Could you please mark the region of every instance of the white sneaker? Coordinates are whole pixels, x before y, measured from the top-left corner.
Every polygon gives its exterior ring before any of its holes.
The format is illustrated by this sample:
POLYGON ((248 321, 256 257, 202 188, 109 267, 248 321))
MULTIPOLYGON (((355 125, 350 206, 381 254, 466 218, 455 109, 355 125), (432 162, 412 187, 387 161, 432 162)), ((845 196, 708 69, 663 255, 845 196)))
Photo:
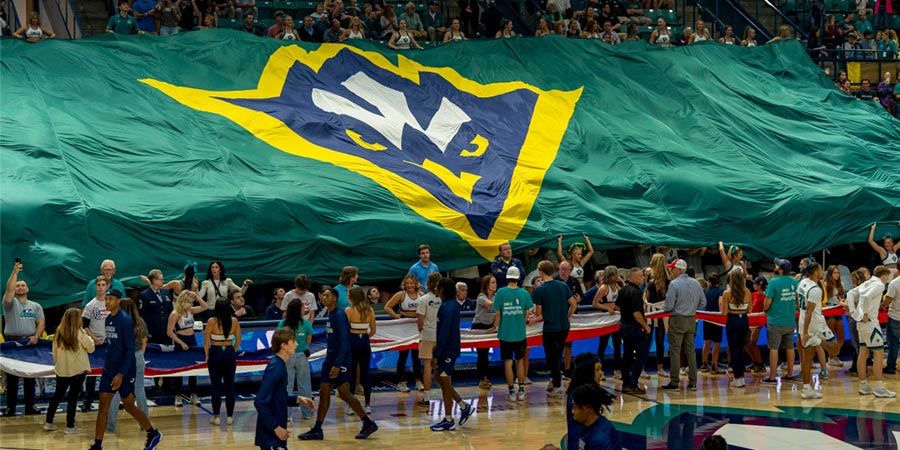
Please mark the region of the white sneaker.
POLYGON ((664 369, 659 369, 657 375, 659 376, 657 377, 662 377, 669 378, 670 376, 669 372, 664 369))
POLYGON ((397 385, 397 390, 402 393, 406 393, 410 392, 410 388, 408 386, 406 382, 402 382, 397 385))
POLYGON ((822 398, 822 394, 810 387, 811 388, 804 388, 801 392, 801 398, 804 399, 817 399, 822 398))
POLYGON ((363 396, 364 394, 364 389, 362 385, 357 385, 355 393, 355 395, 359 396, 363 396))
POLYGON ((524 380, 524 384, 527 385, 529 385, 533 384, 532 380, 528 377, 526 376, 524 380))
POLYGON ((417 381, 416 384, 416 390, 420 391, 424 391, 425 389, 424 384, 421 382, 423 381, 417 381))
POLYGON ((650 377, 650 376, 646 371, 642 371, 641 375, 640 376, 641 379, 649 379, 650 377))
POLYGON ((213 416, 210 420, 210 424, 215 425, 217 426, 221 424, 221 421, 219 417, 217 416, 213 416))
POLYGON ((43 430, 46 431, 55 431, 59 428, 57 426, 51 423, 44 423, 42 427, 43 430))
POLYGON ((510 402, 514 402, 518 400, 517 399, 516 393, 512 392, 514 393, 510 393, 506 396, 506 400, 510 402))
POLYGON ((190 403, 193 405, 200 405, 201 403, 199 398, 197 394, 191 394, 190 399, 190 403))
POLYGON ((555 388, 548 393, 548 397, 561 398, 565 395, 564 394, 562 389, 561 387, 559 388, 555 388))
POLYGON ((618 380, 621 380, 622 378, 621 371, 619 370, 615 370, 614 373, 614 378, 618 380))
POLYGON ((177 395, 175 396, 174 405, 176 407, 183 407, 183 400, 181 395, 177 395))
POLYGON ((527 399, 527 395, 525 391, 518 391, 516 398, 517 401, 526 401, 527 399))
POLYGON ((227 417, 226 420, 226 425, 233 425, 233 417, 227 417))
POLYGON ((372 410, 370 406, 365 406, 365 411, 367 415, 371 415, 372 414, 372 410))
POLYGON ((680 370, 680 375, 688 375, 689 371, 690 370, 686 367, 682 367, 680 370))
POLYGON ((732 387, 738 388, 741 387, 741 381, 743 380, 737 378, 733 380, 728 384, 732 387))
POLYGON ((880 387, 873 390, 872 393, 873 393, 875 397, 884 398, 891 398, 896 397, 896 393, 888 390, 888 389, 884 387, 880 387))
POLYGON ((860 384, 860 386, 858 392, 861 395, 866 395, 873 394, 874 390, 867 384, 860 384))
POLYGON ((84 431, 81 427, 75 426, 70 428, 67 427, 64 432, 65 435, 70 435, 79 434, 83 432, 84 431))
POLYGON ((843 363, 840 359, 836 357, 833 357, 829 359, 827 364, 832 366, 839 367, 843 367, 843 363))

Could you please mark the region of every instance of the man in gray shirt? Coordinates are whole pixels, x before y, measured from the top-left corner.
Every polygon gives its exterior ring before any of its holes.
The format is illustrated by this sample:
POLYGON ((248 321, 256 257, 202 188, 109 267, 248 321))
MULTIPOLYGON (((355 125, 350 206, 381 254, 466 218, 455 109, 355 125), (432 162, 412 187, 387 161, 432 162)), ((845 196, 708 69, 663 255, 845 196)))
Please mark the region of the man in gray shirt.
MULTIPOLYGON (((29 291, 27 283, 17 277, 23 266, 17 261, 6 285, 6 289, 3 299, 3 311, 5 322, 3 333, 5 341, 16 341, 28 339, 27 345, 35 345, 44 331, 45 321, 43 310, 40 305, 26 298, 29 291)), ((3 416, 15 416, 18 394, 19 377, 7 372, 6 377, 6 402, 7 408, 3 416)), ((40 414, 39 410, 35 407, 35 394, 36 380, 32 378, 25 378, 24 385, 25 415, 40 414)))
POLYGON ((695 315, 697 310, 705 307, 706 299, 701 286, 697 280, 686 275, 687 265, 686 260, 677 259, 668 265, 672 272, 673 279, 669 286, 663 309, 670 313, 668 338, 672 379, 667 385, 663 386, 663 390, 680 390, 680 384, 678 378, 680 371, 681 353, 685 354, 689 370, 689 390, 696 391, 697 376, 696 355, 694 342, 696 330, 696 324, 695 315))

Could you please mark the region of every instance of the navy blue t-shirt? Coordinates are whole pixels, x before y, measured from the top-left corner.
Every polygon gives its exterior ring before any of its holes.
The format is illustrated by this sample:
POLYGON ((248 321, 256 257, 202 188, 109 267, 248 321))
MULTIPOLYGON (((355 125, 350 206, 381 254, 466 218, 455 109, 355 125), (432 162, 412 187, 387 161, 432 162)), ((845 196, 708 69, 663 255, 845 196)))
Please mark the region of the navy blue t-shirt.
POLYGON ((287 371, 285 362, 277 354, 269 362, 264 372, 261 386, 254 400, 254 406, 257 411, 257 421, 255 437, 255 445, 266 448, 275 447, 286 447, 286 442, 279 439, 273 430, 278 427, 287 428, 287 422, 288 406, 296 406, 296 396, 287 396, 287 371))
POLYGON ((349 321, 344 310, 338 307, 329 313, 326 327, 327 343, 327 349, 325 362, 332 365, 332 367, 341 367, 346 368, 351 366, 351 355, 349 346, 350 338, 350 330, 349 321))
POLYGON ((134 333, 134 323, 131 317, 120 309, 115 315, 110 314, 105 320, 105 352, 103 374, 112 377, 121 374, 127 379, 135 378, 136 372, 134 333))
POLYGON ((723 295, 724 291, 721 287, 717 286, 710 286, 707 290, 705 294, 706 300, 706 305, 705 310, 712 312, 719 312, 719 298, 723 295))
POLYGON ((460 327, 460 304, 455 298, 442 302, 437 314, 437 326, 436 330, 437 340, 434 352, 434 357, 439 360, 446 359, 455 359, 459 357, 461 344, 460 327))
POLYGON ((621 450, 622 446, 620 438, 612 423, 601 415, 594 423, 581 429, 581 435, 578 441, 577 449, 582 450, 621 450))

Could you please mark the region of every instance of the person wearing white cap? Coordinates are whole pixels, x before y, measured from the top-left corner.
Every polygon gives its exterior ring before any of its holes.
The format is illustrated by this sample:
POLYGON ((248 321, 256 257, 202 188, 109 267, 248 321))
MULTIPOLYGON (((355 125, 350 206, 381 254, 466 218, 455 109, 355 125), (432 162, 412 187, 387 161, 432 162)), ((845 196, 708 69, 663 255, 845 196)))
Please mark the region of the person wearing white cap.
MULTIPOLYGON (((706 299, 701 286, 697 280, 686 275, 687 263, 681 259, 676 259, 668 266, 672 271, 672 281, 669 286, 663 308, 665 312, 670 312, 668 341, 669 345, 671 374, 680 373, 681 354, 684 353, 687 359, 689 379, 688 390, 696 391, 697 375, 696 355, 694 342, 696 330, 696 322, 695 315, 697 310, 705 307, 706 299)), ((663 387, 664 390, 680 390, 680 385, 676 378, 663 387)))
POLYGON ((534 306, 531 296, 525 289, 518 287, 518 281, 521 274, 520 269, 514 266, 509 268, 505 274, 509 285, 498 290, 494 299, 495 318, 493 330, 497 332, 500 343, 501 358, 504 362, 506 379, 508 388, 507 401, 526 401, 525 384, 525 378, 526 374, 524 362, 525 353, 527 348, 526 329, 528 313, 534 306), (515 390, 514 383, 513 360, 516 364, 515 373, 518 378, 518 394, 515 390))

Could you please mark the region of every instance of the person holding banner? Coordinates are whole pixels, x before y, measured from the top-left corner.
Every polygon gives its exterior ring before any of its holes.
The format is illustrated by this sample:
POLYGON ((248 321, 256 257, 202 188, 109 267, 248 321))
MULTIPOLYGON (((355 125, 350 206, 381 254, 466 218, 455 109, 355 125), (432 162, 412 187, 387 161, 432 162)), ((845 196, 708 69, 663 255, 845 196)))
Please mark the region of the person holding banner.
POLYGON ((857 328, 859 335, 860 350, 858 360, 858 367, 862 368, 859 374, 860 381, 859 394, 864 395, 872 394, 876 397, 883 398, 892 398, 896 396, 895 392, 890 391, 884 386, 882 378, 884 351, 884 340, 878 316, 883 291, 891 273, 889 268, 882 265, 876 267, 873 271, 873 276, 859 287, 859 300, 851 314, 857 322, 857 328), (876 386, 873 390, 868 384, 865 365, 870 351, 873 355, 873 377, 876 382, 876 386))
POLYGON ((786 372, 782 376, 782 381, 793 381, 793 367, 795 355, 794 348, 794 339, 796 304, 796 295, 798 283, 790 274, 792 267, 792 263, 788 259, 774 258, 775 276, 769 283, 766 289, 763 309, 767 314, 767 343, 769 350, 769 376, 761 382, 765 384, 778 384, 777 378, 778 356, 779 350, 786 350, 786 372))
POLYGON ((734 378, 730 386, 737 388, 746 387, 744 377, 745 368, 744 357, 744 348, 749 332, 749 321, 748 316, 751 304, 751 292, 747 288, 743 273, 737 270, 728 272, 727 281, 728 288, 720 299, 720 310, 727 314, 727 319, 725 331, 730 351, 730 362, 734 378))
POLYGON ((881 259, 882 264, 890 270, 890 278, 893 279, 896 275, 898 259, 898 251, 900 251, 900 241, 895 243, 892 236, 886 232, 882 237, 883 241, 883 247, 874 240, 874 236, 877 224, 873 223, 870 229, 868 240, 869 245, 876 251, 881 259))

